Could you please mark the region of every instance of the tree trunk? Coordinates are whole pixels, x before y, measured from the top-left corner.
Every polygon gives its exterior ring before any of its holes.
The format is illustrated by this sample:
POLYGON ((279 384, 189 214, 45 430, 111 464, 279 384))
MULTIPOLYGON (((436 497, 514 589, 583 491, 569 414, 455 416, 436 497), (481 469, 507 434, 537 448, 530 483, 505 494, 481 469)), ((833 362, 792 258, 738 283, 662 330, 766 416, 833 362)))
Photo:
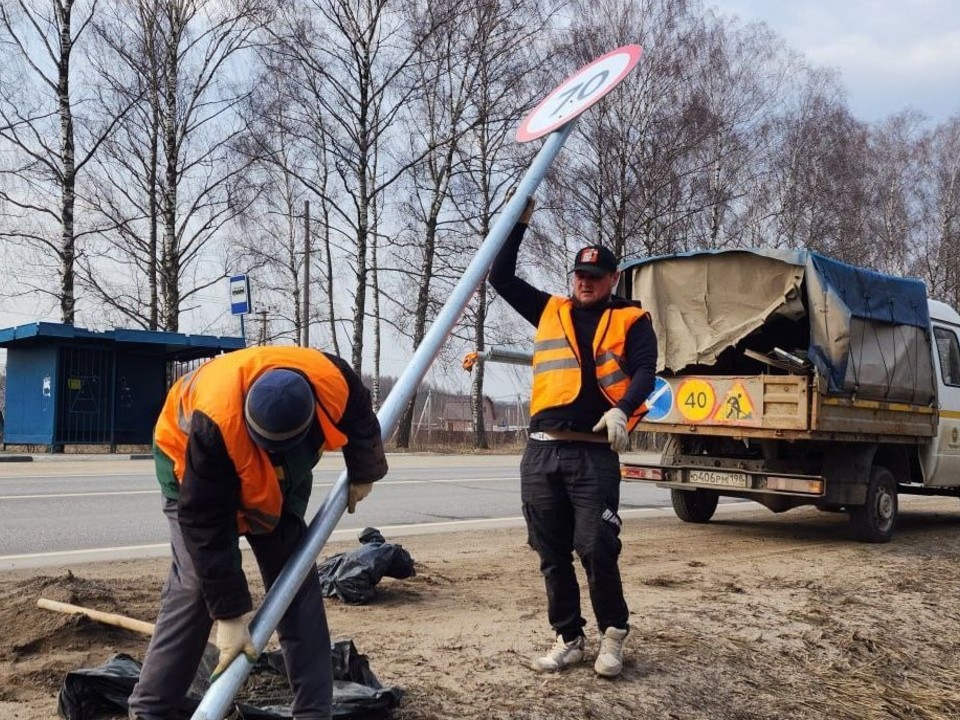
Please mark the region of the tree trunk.
POLYGON ((164 300, 162 318, 162 330, 174 332, 179 330, 180 257, 178 249, 176 224, 177 216, 178 168, 179 156, 177 138, 177 91, 178 77, 179 19, 171 12, 168 43, 164 49, 166 56, 166 72, 164 90, 164 114, 163 118, 165 169, 165 184, 162 201, 163 230, 164 234, 162 258, 162 284, 164 300))
POLYGON ((76 255, 74 220, 76 172, 75 158, 74 132, 69 83, 70 77, 70 57, 72 48, 71 27, 71 15, 73 0, 57 2, 56 8, 60 29, 60 52, 58 64, 58 78, 57 93, 61 135, 61 158, 63 175, 61 190, 61 240, 60 247, 61 269, 61 317, 64 324, 73 324, 75 319, 74 267, 76 255))
MULTIPOLYGON (((429 308, 430 290, 430 285, 433 274, 437 229, 437 220, 436 213, 432 213, 431 217, 426 221, 422 261, 420 271, 421 278, 415 311, 413 338, 413 351, 417 350, 425 335, 426 317, 429 308)), ((401 416, 395 436, 395 441, 398 448, 409 448, 410 444, 414 399, 408 405, 401 416)))
MULTIPOLYGON (((483 409, 484 363, 477 363, 471 390, 471 407, 473 415, 473 447, 480 449, 485 449, 489 447, 486 435, 485 422, 483 409)), ((485 348, 485 327, 487 296, 487 290, 486 281, 479 286, 477 293, 477 311, 474 323, 474 337, 476 352, 482 352, 485 348)))

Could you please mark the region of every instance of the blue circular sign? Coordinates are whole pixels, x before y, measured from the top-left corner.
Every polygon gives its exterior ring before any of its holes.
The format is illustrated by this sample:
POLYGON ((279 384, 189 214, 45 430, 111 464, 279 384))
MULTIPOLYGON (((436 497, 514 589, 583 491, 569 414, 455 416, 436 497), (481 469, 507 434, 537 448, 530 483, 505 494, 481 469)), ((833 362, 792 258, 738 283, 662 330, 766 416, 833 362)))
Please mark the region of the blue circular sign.
POLYGON ((655 379, 654 390, 648 398, 646 402, 649 409, 647 414, 644 419, 650 421, 656 421, 665 418, 671 411, 673 404, 673 392, 669 383, 658 375, 655 379))

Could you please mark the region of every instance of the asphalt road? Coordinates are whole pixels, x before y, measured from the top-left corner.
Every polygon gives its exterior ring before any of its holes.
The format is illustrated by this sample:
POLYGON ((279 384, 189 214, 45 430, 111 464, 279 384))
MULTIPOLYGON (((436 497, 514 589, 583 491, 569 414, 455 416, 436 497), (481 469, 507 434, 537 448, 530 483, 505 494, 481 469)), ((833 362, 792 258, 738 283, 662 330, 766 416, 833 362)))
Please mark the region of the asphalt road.
MULTIPOLYGON (((139 558, 167 554, 167 529, 160 508, 161 500, 151 461, 120 458, 102 459, 71 459, 61 456, 28 463, 0 463, 0 569, 102 560, 139 558)), ((388 540, 415 533, 452 531, 489 526, 521 525, 518 470, 519 456, 475 455, 422 455, 392 454, 389 458, 391 470, 353 515, 344 514, 331 539, 342 540, 356 537, 359 528, 377 526, 388 540)), ((621 513, 625 518, 670 505, 667 491, 642 483, 622 483, 621 513)), ((335 453, 324 457, 314 471, 315 485, 307 519, 313 515, 343 468, 341 455, 335 453)))

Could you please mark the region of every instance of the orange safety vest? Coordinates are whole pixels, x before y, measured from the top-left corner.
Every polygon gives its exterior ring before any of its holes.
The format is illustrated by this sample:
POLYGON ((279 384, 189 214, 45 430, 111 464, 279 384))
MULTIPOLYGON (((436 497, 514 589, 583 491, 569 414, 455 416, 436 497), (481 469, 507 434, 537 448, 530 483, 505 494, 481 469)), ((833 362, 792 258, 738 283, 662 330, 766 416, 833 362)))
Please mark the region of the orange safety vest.
POLYGON ((266 533, 272 531, 280 519, 283 500, 279 479, 268 453, 255 444, 247 430, 244 417, 244 401, 247 391, 264 370, 286 368, 301 372, 313 386, 317 400, 317 417, 325 438, 324 449, 336 450, 346 444, 348 439, 335 425, 342 417, 348 398, 348 385, 340 370, 321 351, 291 346, 287 347, 257 347, 240 350, 216 357, 177 380, 169 392, 154 431, 154 443, 174 464, 174 472, 177 482, 182 484, 186 463, 187 442, 193 411, 200 411, 210 418, 219 428, 229 455, 240 479, 240 509, 237 520, 240 533, 266 533))
MULTIPOLYGON (((567 297, 552 296, 543 311, 536 332, 533 359, 533 387, 530 411, 532 417, 542 410, 570 404, 578 397, 581 387, 581 362, 571 312, 574 303, 567 297)), ((635 322, 646 315, 646 311, 634 306, 620 308, 609 308, 602 315, 593 340, 593 351, 596 363, 596 379, 600 389, 613 407, 624 395, 632 380, 625 370, 625 344, 628 331, 635 322)), ((642 404, 629 419, 628 429, 632 430, 647 409, 642 404)))

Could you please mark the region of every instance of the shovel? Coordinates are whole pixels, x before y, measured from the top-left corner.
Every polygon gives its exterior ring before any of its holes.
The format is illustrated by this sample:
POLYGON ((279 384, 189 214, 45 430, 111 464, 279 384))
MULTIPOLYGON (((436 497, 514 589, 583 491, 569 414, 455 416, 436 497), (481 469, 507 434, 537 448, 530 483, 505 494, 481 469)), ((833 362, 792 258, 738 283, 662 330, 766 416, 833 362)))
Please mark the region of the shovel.
MULTIPOLYGON (((57 601, 40 597, 37 602, 39 608, 70 615, 80 615, 103 624, 123 628, 152 638, 155 628, 155 624, 114 613, 96 610, 77 605, 57 601)), ((202 659, 193 683, 192 690, 196 689, 201 696, 210 683, 210 677, 218 662, 219 656, 219 651, 215 646, 208 642, 205 647, 202 659)))

